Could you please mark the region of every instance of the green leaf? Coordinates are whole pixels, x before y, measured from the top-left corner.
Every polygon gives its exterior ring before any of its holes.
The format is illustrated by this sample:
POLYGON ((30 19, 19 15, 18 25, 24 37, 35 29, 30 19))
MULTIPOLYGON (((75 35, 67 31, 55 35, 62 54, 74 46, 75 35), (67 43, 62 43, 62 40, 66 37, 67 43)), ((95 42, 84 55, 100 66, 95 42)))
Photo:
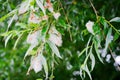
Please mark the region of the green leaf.
POLYGON ((85 76, 85 75, 84 71, 80 68, 80 76, 82 80, 84 80, 85 76))
POLYGON ((18 43, 18 42, 23 34, 20 34, 17 39, 14 45, 13 49, 15 49, 18 43))
POLYGON ((110 22, 120 22, 120 17, 116 17, 112 19, 111 18, 110 22))
POLYGON ((89 70, 87 64, 86 65, 82 65, 81 68, 83 70, 87 73, 90 79, 91 80, 92 80, 92 78, 89 70))
POLYGON ((93 54, 92 55, 92 51, 90 55, 91 63, 92 63, 91 66, 91 70, 92 72, 95 66, 95 58, 93 54))
POLYGON ((36 47, 36 45, 31 45, 28 49, 25 54, 24 59, 29 55, 30 55, 30 52, 34 49, 32 48, 36 47))
POLYGON ((115 41, 119 38, 119 34, 117 33, 115 33, 113 41, 115 41))
POLYGON ((42 65, 43 65, 45 72, 46 76, 46 80, 48 77, 48 67, 47 62, 45 58, 42 54, 40 54, 41 56, 42 65))
POLYGON ((60 53, 58 49, 55 44, 48 40, 47 42, 52 50, 52 51, 57 57, 62 58, 60 55, 60 53))
POLYGON ((49 28, 48 26, 44 26, 42 29, 41 34, 42 36, 41 37, 43 41, 45 41, 47 36, 48 35, 46 35, 49 28))
POLYGON ((12 18, 10 20, 8 24, 7 30, 7 32, 10 27, 13 21, 16 16, 16 14, 14 14, 12 18))
POLYGON ((30 6, 34 6, 35 4, 35 0, 33 0, 30 2, 30 6))
POLYGON ((105 30, 108 26, 108 25, 104 17, 100 17, 100 22, 104 27, 105 30))
POLYGON ((95 23, 93 27, 93 30, 95 34, 99 34, 101 29, 100 30, 100 25, 99 27, 98 23, 95 23))
POLYGON ((5 19, 11 16, 17 12, 17 9, 14 10, 4 16, 0 18, 0 22, 4 21, 5 19))
POLYGON ((45 9, 43 5, 43 0, 36 0, 37 5, 38 5, 44 14, 45 16, 46 14, 45 9))
POLYGON ((64 20, 63 19, 59 19, 58 24, 60 26, 64 27, 66 30, 67 26, 64 20))
POLYGON ((100 41, 94 38, 93 40, 94 44, 94 47, 98 58, 103 64, 103 61, 98 50, 98 49, 100 42, 100 41))
POLYGON ((28 26, 24 23, 22 23, 18 22, 14 25, 17 26, 21 26, 19 27, 24 29, 28 26))
POLYGON ((86 50, 87 49, 91 47, 89 46, 85 48, 80 52, 81 53, 77 56, 80 57, 86 50))
POLYGON ((48 26, 44 26, 42 29, 42 35, 45 35, 48 30, 49 27, 48 26))
POLYGON ((6 37, 5 42, 5 47, 6 47, 8 42, 12 35, 11 33, 10 35, 6 37))
POLYGON ((107 49, 110 42, 111 44, 112 39, 113 41, 112 34, 112 28, 110 28, 107 34, 106 39, 105 46, 104 50, 102 54, 103 54, 103 57, 105 57, 107 53, 107 49))
POLYGON ((84 36, 86 36, 88 34, 88 30, 87 29, 83 29, 85 30, 82 30, 81 34, 84 36))
POLYGON ((86 56, 88 52, 88 49, 90 42, 92 38, 92 37, 91 35, 87 43, 86 50, 86 56))
POLYGON ((31 50, 30 53, 30 55, 35 56, 35 55, 37 51, 35 50, 31 50))
POLYGON ((40 78, 38 79, 35 80, 44 80, 40 78))
POLYGON ((100 19, 101 24, 103 24, 104 26, 105 18, 103 17, 99 17, 100 19))

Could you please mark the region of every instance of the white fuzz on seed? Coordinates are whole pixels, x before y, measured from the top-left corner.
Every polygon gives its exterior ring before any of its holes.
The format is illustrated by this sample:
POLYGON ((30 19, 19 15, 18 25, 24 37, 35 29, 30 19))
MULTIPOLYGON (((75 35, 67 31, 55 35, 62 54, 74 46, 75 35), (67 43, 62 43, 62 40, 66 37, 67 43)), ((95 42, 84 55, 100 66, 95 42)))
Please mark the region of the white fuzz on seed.
POLYGON ((106 62, 110 63, 110 61, 111 55, 109 53, 106 57, 106 62))
POLYGON ((53 13, 53 15, 56 20, 60 17, 60 13, 58 11, 57 13, 53 13))
POLYGON ((54 12, 54 10, 52 6, 47 9, 52 13, 54 12))
POLYGON ((38 45, 38 39, 40 32, 41 31, 37 31, 33 33, 28 35, 27 39, 27 43, 31 44, 32 45, 38 45))
POLYGON ((39 23, 41 21, 37 15, 33 13, 31 13, 29 18, 28 21, 28 22, 35 23, 39 23))
POLYGON ((42 64, 40 55, 36 55, 38 56, 32 56, 31 59, 31 66, 30 66, 33 70, 34 68, 35 73, 37 73, 42 70, 42 64))
POLYGON ((50 31, 49 32, 50 35, 49 40, 55 44, 55 45, 60 46, 62 45, 62 37, 60 33, 54 28, 56 27, 51 27, 50 31))
POLYGON ((119 65, 120 65, 120 56, 117 56, 115 59, 115 63, 119 65))
POLYGON ((29 4, 26 0, 25 2, 23 2, 20 6, 18 13, 21 14, 25 13, 28 9, 29 7, 28 3, 29 4))
POLYGON ((85 26, 86 26, 87 30, 94 35, 93 27, 94 23, 95 22, 89 21, 88 21, 85 26))

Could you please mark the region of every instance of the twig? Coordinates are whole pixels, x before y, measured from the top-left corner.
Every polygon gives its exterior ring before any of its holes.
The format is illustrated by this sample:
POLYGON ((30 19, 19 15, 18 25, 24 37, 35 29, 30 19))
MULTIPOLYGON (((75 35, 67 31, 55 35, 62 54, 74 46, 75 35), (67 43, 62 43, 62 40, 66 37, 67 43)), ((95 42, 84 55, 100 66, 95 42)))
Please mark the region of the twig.
MULTIPOLYGON (((65 18, 68 24, 69 24, 69 21, 65 13, 65 11, 60 0, 59 1, 61 7, 62 7, 64 15, 65 15, 65 18)), ((70 35, 70 39, 72 42, 72 35, 69 27, 68 30, 68 31, 70 35)))
POLYGON ((106 20, 106 22, 117 32, 120 36, 120 33, 110 22, 106 20))
POLYGON ((92 0, 89 0, 90 3, 95 13, 97 20, 98 18, 98 16, 97 11, 94 6, 92 2, 90 1, 92 0))

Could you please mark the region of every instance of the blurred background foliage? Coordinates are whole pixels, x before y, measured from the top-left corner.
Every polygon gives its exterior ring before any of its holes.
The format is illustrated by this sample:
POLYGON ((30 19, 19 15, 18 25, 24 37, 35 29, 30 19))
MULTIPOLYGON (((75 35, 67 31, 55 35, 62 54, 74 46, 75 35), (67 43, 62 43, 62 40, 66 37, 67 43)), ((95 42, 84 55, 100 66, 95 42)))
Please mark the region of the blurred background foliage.
MULTIPOLYGON (((57 28, 62 34, 63 39, 63 43, 62 47, 59 48, 61 54, 63 58, 62 60, 58 60, 58 65, 55 65, 54 72, 54 76, 55 76, 54 80, 81 80, 81 79, 78 73, 80 66, 82 63, 85 57, 84 54, 82 57, 78 58, 78 55, 82 49, 83 50, 86 46, 86 44, 90 36, 87 31, 86 34, 82 34, 84 33, 82 32, 86 30, 85 25, 88 20, 96 21, 96 17, 94 12, 88 0, 60 0, 54 1, 56 0, 50 0, 54 2, 55 1, 54 7, 57 8, 56 6, 58 6, 62 9, 60 9, 61 16, 57 23, 56 23, 58 27, 57 28)), ((23 61, 23 58, 28 47, 28 45, 25 45, 25 42, 26 38, 24 35, 18 44, 17 47, 17 49, 13 50, 13 46, 15 42, 16 38, 10 39, 6 48, 5 49, 3 37, 0 36, 0 80, 34 80, 38 78, 42 78, 46 76, 41 74, 45 72, 43 72, 43 71, 36 74, 35 73, 33 70, 29 73, 31 74, 27 76, 26 73, 30 64, 29 65, 29 60, 27 61, 23 61)), ((103 65, 96 57, 96 63, 95 68, 91 74, 93 79, 94 80, 118 80, 120 79, 119 74, 120 76, 120 72, 116 70, 113 64, 114 62, 112 59, 110 63, 105 62, 103 65)), ((94 0, 92 1, 99 15, 104 17, 108 20, 117 16, 120 16, 120 9, 119 11, 120 5, 120 0, 94 0)), ((23 1, 19 0, 0 0, 0 17, 1 17, 8 13, 12 10, 16 8, 18 4, 19 4, 23 1)), ((0 22, 0 33, 2 33, 6 31, 7 27, 7 20, 3 22, 0 22)), ((116 28, 120 30, 120 23, 113 23, 113 24, 116 28)), ((85 80, 89 80, 89 79, 88 75, 85 79, 85 80)), ((120 47, 120 43, 115 45, 120 47)), ((116 51, 118 55, 119 53, 120 55, 120 51, 116 51)), ((12 25, 14 25, 15 22, 14 21, 12 25)), ((10 29, 14 28, 15 27, 11 27, 10 29)))

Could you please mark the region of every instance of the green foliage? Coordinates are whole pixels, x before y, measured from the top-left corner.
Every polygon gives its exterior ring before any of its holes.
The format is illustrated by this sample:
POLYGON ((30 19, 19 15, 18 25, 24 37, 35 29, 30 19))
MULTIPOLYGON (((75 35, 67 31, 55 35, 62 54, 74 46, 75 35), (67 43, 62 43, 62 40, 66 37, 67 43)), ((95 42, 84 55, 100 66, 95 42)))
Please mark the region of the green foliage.
MULTIPOLYGON (((104 1, 99 1, 101 0, 91 2, 91 0, 87 1, 71 0, 56 0, 58 1, 51 0, 51 2, 44 0, 29 0, 19 1, 15 4, 15 0, 10 0, 12 1, 6 0, 7 1, 0 0, 1 14, 0 17, 0 42, 1 40, 0 47, 0 65, 1 71, 0 69, 1 80, 7 79, 9 80, 13 79, 14 80, 19 79, 28 80, 42 80, 47 79, 54 80, 52 79, 59 80, 63 79, 66 80, 71 80, 75 79, 79 80, 80 78, 85 80, 94 79, 106 80, 106 78, 97 78, 95 74, 99 75, 105 70, 101 68, 101 64, 113 68, 115 63, 115 56, 119 55, 120 50, 118 49, 120 45, 119 39, 120 37, 120 31, 119 24, 120 20, 118 8, 120 3, 120 1, 116 0, 108 1, 110 0, 104 1), (107 63, 107 55, 110 55, 112 58, 108 61, 111 61, 107 63), (110 3, 116 3, 116 6, 112 4, 110 3), (100 6, 99 3, 104 3, 100 6), (1 4, 3 2, 4 5, 1 4), (24 75, 28 74, 30 75, 24 75), (27 71, 28 68, 28 72, 27 71)), ((115 69, 110 75, 114 74, 112 77, 106 75, 106 77, 110 77, 109 80, 114 80, 115 74, 115 69)))

